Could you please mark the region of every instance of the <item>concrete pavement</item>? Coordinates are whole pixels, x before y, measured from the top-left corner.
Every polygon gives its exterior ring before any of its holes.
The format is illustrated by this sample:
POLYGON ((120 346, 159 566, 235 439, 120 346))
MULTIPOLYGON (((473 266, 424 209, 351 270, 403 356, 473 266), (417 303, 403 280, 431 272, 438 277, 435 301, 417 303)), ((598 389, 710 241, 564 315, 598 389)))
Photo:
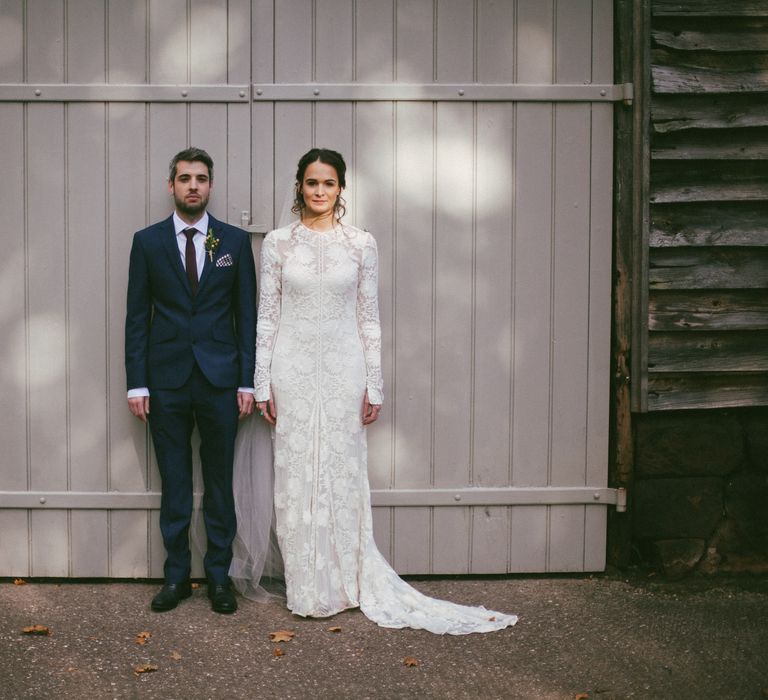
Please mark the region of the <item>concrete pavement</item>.
POLYGON ((159 584, 143 582, 30 582, 19 586, 6 579, 0 583, 0 698, 153 698, 174 699, 273 698, 283 700, 311 698, 482 698, 570 699, 675 698, 762 699, 768 698, 768 577, 696 578, 671 584, 639 572, 632 575, 527 576, 417 579, 410 582, 429 595, 519 614, 517 626, 487 635, 442 638, 423 631, 381 629, 355 610, 320 621, 293 617, 280 603, 260 604, 241 600, 237 614, 225 617, 212 612, 203 585, 170 613, 151 613, 149 603, 159 584), (296 634, 290 642, 270 642, 270 632, 286 629, 296 634), (48 627, 51 635, 25 635, 20 630, 34 624, 48 627), (135 667, 156 666, 158 670, 136 674, 135 667), (142 645, 135 641, 144 631, 151 634, 142 645), (416 658, 418 665, 405 666, 405 657, 416 658))

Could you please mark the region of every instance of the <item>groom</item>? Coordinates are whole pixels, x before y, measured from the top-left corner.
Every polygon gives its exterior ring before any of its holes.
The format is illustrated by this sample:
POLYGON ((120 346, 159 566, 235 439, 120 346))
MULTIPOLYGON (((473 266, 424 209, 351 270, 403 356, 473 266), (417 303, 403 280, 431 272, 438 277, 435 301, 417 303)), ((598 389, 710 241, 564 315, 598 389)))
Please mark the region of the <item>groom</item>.
POLYGON ((248 234, 213 218, 206 211, 213 179, 213 161, 203 149, 189 148, 177 154, 170 163, 169 191, 176 205, 172 216, 135 234, 130 256, 125 335, 125 355, 129 407, 133 415, 150 426, 162 482, 160 526, 167 555, 164 568, 164 586, 151 602, 152 611, 168 611, 191 595, 189 530, 193 501, 191 435, 196 422, 201 438, 200 453, 204 486, 203 511, 208 539, 204 563, 212 609, 219 613, 233 613, 238 608, 228 577, 236 526, 232 481, 234 449, 238 420, 254 410, 253 387, 255 335, 255 267, 248 234))

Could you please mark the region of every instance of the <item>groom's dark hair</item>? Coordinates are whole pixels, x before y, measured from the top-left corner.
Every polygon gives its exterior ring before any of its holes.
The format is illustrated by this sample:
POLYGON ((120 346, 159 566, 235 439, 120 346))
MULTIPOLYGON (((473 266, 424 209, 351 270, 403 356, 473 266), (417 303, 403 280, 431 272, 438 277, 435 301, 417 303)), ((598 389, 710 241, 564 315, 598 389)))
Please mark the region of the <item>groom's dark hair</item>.
POLYGON ((169 172, 169 182, 174 182, 177 169, 177 165, 180 161, 193 162, 202 162, 207 166, 209 174, 209 178, 212 183, 213 179, 213 161, 210 155, 203 149, 195 147, 190 147, 176 154, 170 163, 169 172))

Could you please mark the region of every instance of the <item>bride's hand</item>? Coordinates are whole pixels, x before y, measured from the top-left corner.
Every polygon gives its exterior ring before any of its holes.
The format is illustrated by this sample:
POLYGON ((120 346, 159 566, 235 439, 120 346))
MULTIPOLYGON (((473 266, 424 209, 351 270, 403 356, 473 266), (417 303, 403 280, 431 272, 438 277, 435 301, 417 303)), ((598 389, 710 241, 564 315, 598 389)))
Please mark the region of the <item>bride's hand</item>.
POLYGON ((376 421, 378 417, 381 408, 381 404, 371 404, 369 401, 367 389, 364 396, 362 415, 362 421, 363 425, 368 425, 376 421))
POLYGON ((273 397, 270 395, 269 401, 256 402, 256 407, 260 414, 269 424, 275 425, 277 416, 275 403, 273 397))

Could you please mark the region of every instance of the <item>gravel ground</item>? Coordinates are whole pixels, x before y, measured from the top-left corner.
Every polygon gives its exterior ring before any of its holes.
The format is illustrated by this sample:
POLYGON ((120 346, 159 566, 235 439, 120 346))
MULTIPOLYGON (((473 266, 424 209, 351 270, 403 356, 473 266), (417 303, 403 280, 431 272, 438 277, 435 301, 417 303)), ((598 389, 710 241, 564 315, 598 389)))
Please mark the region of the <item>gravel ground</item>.
POLYGON ((324 620, 296 618, 279 603, 259 604, 241 600, 239 612, 227 617, 211 612, 204 585, 174 611, 152 614, 148 604, 158 588, 157 582, 31 582, 15 586, 12 580, 0 581, 0 698, 153 698, 174 699, 273 698, 283 700, 311 698, 483 698, 589 699, 650 698, 732 698, 740 700, 768 698, 768 577, 698 578, 670 584, 638 573, 634 575, 466 577, 410 579, 414 586, 429 595, 515 613, 521 618, 515 627, 486 635, 438 636, 422 631, 380 629, 355 610, 324 620), (289 629, 296 635, 288 642, 272 643, 270 632, 289 629), (45 625, 50 635, 22 634, 23 627, 45 625), (135 673, 140 665, 156 666, 155 672, 135 673), (135 642, 142 632, 151 634, 142 645, 135 642), (406 656, 418 661, 407 667, 406 656))

